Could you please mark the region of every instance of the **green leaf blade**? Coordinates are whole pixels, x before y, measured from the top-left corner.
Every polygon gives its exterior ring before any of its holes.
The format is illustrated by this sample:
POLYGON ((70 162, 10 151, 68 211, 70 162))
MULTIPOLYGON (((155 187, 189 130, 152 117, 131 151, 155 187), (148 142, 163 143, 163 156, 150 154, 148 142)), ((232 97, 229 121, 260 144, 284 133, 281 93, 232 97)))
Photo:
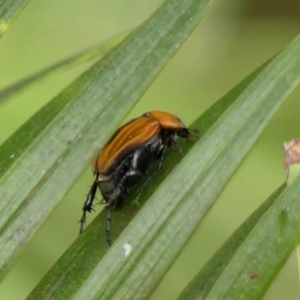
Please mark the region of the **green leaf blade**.
POLYGON ((208 294, 232 258, 254 227, 279 196, 286 188, 286 184, 282 184, 256 211, 252 213, 250 217, 233 233, 217 252, 209 261, 180 295, 179 300, 197 299, 206 298, 208 294))
POLYGON ((2 1, 0 4, 0 39, 6 31, 19 13, 22 11, 29 2, 29 0, 15 0, 11 1, 2 1))
POLYGON ((300 238, 300 224, 299 219, 300 207, 299 203, 300 175, 297 180, 287 187, 261 219, 238 250, 208 295, 206 299, 217 299, 221 295, 226 298, 233 299, 261 299, 266 292, 269 286, 284 264, 290 254, 299 242, 300 238))
POLYGON ((0 91, 0 104, 7 102, 10 98, 18 93, 22 92, 23 90, 28 89, 31 85, 36 83, 42 80, 56 72, 65 69, 90 61, 96 58, 100 58, 111 49, 117 45, 125 36, 124 34, 118 36, 103 43, 101 45, 92 47, 59 62, 54 64, 23 79, 5 88, 0 91))

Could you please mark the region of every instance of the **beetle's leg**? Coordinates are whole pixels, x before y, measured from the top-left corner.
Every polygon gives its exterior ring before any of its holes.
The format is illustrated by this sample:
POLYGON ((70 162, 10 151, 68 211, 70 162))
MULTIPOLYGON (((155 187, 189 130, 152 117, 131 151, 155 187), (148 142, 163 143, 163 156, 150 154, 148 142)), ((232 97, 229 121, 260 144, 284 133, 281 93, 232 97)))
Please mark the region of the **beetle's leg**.
POLYGON ((87 198, 82 208, 83 212, 82 216, 80 220, 80 233, 82 233, 84 229, 86 221, 86 213, 88 212, 90 212, 94 209, 92 207, 95 196, 97 189, 97 176, 96 179, 92 185, 87 196, 87 198))
POLYGON ((171 145, 175 144, 174 145, 176 146, 179 153, 182 159, 183 157, 182 150, 177 141, 178 140, 176 140, 174 135, 171 135, 168 137, 170 140, 171 145))
POLYGON ((139 191, 135 201, 138 205, 138 200, 142 191, 151 179, 158 173, 162 170, 163 166, 163 164, 167 150, 168 148, 174 144, 175 144, 182 159, 183 157, 181 148, 179 145, 174 135, 168 135, 169 143, 162 148, 158 155, 158 156, 160 159, 160 161, 158 169, 151 174, 146 180, 143 184, 139 191))
POLYGON ((117 203, 116 199, 118 199, 118 198, 122 192, 121 186, 122 188, 123 181, 121 181, 115 189, 115 190, 106 204, 107 209, 106 228, 105 226, 106 236, 106 240, 110 247, 112 245, 112 241, 110 235, 110 227, 112 219, 111 216, 111 211, 114 210, 117 203))
POLYGON ((168 148, 168 146, 164 146, 159 153, 158 156, 160 159, 159 165, 157 170, 154 171, 145 181, 139 190, 137 197, 136 197, 134 202, 137 204, 138 204, 138 200, 142 191, 152 178, 158 173, 162 170, 163 166, 164 159, 168 148))
POLYGON ((107 216, 106 223, 106 240, 110 247, 112 245, 112 241, 110 236, 110 232, 111 216, 111 211, 112 207, 110 206, 108 206, 107 216))
POLYGON ((160 151, 158 155, 158 157, 160 160, 159 167, 157 171, 156 172, 156 173, 162 170, 163 166, 163 164, 168 147, 169 148, 168 146, 164 146, 160 151))

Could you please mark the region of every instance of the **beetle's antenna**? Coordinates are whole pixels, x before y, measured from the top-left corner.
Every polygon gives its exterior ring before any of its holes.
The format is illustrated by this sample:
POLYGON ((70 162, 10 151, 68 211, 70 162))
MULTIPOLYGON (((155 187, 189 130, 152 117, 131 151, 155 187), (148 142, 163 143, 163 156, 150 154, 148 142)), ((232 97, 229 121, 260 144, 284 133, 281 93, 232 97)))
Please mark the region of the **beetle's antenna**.
POLYGON ((199 132, 199 129, 189 129, 189 131, 191 131, 196 134, 190 136, 190 140, 191 138, 193 141, 193 137, 199 138, 199 134, 198 136, 199 132))

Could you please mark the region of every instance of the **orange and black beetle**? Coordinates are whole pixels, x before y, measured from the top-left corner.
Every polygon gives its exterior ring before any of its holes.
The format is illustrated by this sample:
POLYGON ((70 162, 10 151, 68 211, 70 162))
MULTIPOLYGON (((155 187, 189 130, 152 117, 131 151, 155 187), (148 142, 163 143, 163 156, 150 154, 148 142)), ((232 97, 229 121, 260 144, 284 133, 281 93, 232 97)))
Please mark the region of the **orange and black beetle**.
POLYGON ((146 180, 142 187, 143 188, 153 175, 161 170, 167 149, 174 144, 178 146, 179 151, 181 155, 180 149, 176 142, 175 135, 184 138, 189 138, 191 135, 189 131, 179 119, 173 115, 165 112, 153 111, 144 114, 140 117, 132 120, 121 127, 113 136, 105 146, 96 159, 93 164, 93 172, 95 175, 95 180, 89 192, 83 207, 83 214, 81 220, 80 232, 83 231, 86 219, 86 213, 91 211, 97 188, 99 188, 105 201, 108 210, 106 226, 107 235, 106 240, 111 246, 110 232, 111 210, 120 207, 133 186, 140 182, 147 172, 152 162, 156 160, 160 161, 156 172, 152 173, 146 180))

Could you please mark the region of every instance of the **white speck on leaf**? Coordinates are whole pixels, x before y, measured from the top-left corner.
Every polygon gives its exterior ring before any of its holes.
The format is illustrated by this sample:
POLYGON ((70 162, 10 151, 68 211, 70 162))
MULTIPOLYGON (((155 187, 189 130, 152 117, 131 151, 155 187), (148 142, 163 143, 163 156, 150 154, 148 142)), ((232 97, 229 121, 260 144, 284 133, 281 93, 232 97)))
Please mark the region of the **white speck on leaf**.
POLYGON ((132 246, 128 243, 126 242, 123 246, 125 257, 126 257, 130 254, 132 250, 132 246))

